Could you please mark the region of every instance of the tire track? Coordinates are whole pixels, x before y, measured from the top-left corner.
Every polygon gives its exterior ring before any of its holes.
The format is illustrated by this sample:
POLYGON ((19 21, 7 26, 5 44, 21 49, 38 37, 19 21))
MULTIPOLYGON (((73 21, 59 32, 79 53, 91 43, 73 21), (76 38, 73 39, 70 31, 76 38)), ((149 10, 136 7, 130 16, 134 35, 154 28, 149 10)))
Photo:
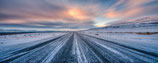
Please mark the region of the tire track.
POLYGON ((154 63, 158 62, 158 59, 155 58, 158 57, 156 53, 152 52, 146 51, 129 46, 125 45, 115 42, 92 36, 74 32, 68 34, 54 38, 44 42, 39 43, 23 48, 19 49, 21 50, 17 50, 1 55, 0 56, 4 56, 2 57, 0 57, 0 63, 147 63, 149 62, 154 63))
MULTIPOLYGON (((15 51, 9 54, 5 57, 4 55, 3 59, 2 57, 0 61, 2 63, 7 63, 19 58, 20 57, 25 55, 31 52, 31 50, 33 50, 41 47, 47 44, 51 43, 51 42, 61 38, 63 36, 59 36, 59 37, 54 38, 45 42, 34 45, 30 47, 25 48, 17 51, 15 51)), ((65 34, 64 36, 66 36, 65 34)))
POLYGON ((111 43, 116 44, 123 47, 133 50, 138 51, 142 53, 143 53, 156 57, 158 57, 158 54, 153 52, 141 50, 133 47, 128 46, 114 42, 107 40, 106 40, 99 38, 87 35, 85 36, 87 36, 95 38, 101 40, 111 43))
POLYGON ((73 48, 73 54, 76 54, 77 56, 77 62, 80 63, 88 63, 88 61, 86 57, 85 52, 83 49, 87 49, 82 47, 86 47, 81 44, 81 40, 79 40, 79 38, 75 33, 74 36, 74 40, 73 43, 74 41, 73 48))
POLYGON ((71 37, 71 33, 68 37, 66 36, 65 38, 67 39, 63 40, 58 40, 63 43, 57 44, 58 45, 54 50, 50 52, 50 55, 49 53, 45 59, 44 57, 44 60, 40 63, 50 63, 51 61, 54 57, 65 44, 69 39, 71 37))
MULTIPOLYGON (((80 38, 86 45, 86 47, 87 45, 90 50, 92 54, 93 52, 93 56, 97 58, 97 61, 94 63, 111 63, 108 58, 110 57, 107 56, 103 56, 105 55, 101 53, 102 51, 101 50, 102 48, 93 44, 94 43, 86 41, 89 39, 86 40, 84 37, 77 34, 80 38), (100 48, 100 49, 99 50, 99 48, 100 48)), ((91 58, 91 60, 92 60, 92 59, 91 58)), ((96 60, 96 59, 95 58, 95 60, 96 60)))
POLYGON ((72 34, 72 35, 66 43, 58 52, 51 61, 51 63, 71 63, 69 62, 73 63, 77 63, 77 59, 75 58, 76 56, 72 54, 72 48, 73 44, 74 34, 72 34))
MULTIPOLYGON (((127 56, 132 57, 128 55, 132 55, 134 57, 135 57, 133 60, 135 61, 135 60, 137 60, 137 62, 143 62, 144 63, 144 62, 158 62, 158 59, 156 59, 156 56, 150 55, 155 52, 152 52, 152 53, 148 54, 150 52, 144 51, 144 50, 137 49, 133 47, 127 46, 122 44, 119 44, 120 43, 112 42, 112 41, 104 40, 105 39, 97 38, 97 37, 93 37, 94 36, 84 35, 84 36, 89 37, 86 39, 91 38, 90 40, 91 40, 91 42, 98 41, 98 42, 101 42, 102 41, 102 43, 101 44, 104 44, 103 41, 105 42, 105 44, 109 44, 110 45, 111 44, 111 47, 114 46, 113 48, 115 47, 115 49, 119 50, 119 51, 122 50, 122 51, 124 51, 124 52, 129 52, 127 53, 127 56), (92 41, 91 39, 93 39, 92 41), (118 45, 119 47, 117 47, 118 45), (121 50, 120 48, 122 48, 121 50), (125 50, 122 49, 125 49, 125 50), (116 47, 117 47, 117 48, 116 47), (137 58, 137 59, 136 59, 137 58)), ((82 34, 83 35, 83 34, 82 34)), ((124 54, 125 55, 125 54, 124 54)))
POLYGON ((67 39, 67 36, 65 36, 61 38, 48 44, 34 50, 33 50, 28 54, 24 56, 17 59, 18 60, 13 61, 13 63, 20 63, 18 62, 23 63, 42 63, 43 60, 47 58, 51 53, 52 55, 51 51, 52 52, 56 53, 55 52, 54 50, 58 48, 58 47, 63 45, 60 45, 64 42, 63 41, 67 39))

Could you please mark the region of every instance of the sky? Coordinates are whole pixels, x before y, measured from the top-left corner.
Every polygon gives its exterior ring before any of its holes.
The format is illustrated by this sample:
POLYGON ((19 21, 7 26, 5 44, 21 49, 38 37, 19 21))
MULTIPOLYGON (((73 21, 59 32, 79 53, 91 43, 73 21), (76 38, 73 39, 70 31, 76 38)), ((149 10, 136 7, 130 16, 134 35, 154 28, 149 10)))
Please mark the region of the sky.
POLYGON ((31 30, 55 30, 64 31, 79 30, 83 30, 91 28, 102 27, 107 26, 112 22, 118 22, 122 20, 132 19, 145 16, 157 16, 158 14, 158 0, 0 0, 0 29, 12 29, 31 30))

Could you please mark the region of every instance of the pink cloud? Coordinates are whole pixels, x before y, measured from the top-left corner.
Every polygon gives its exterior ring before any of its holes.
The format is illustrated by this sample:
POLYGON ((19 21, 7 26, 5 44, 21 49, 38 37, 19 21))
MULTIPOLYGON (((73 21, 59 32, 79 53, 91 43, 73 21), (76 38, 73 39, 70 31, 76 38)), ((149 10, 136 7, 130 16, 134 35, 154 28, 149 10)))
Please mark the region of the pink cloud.
POLYGON ((153 0, 129 0, 127 1, 123 0, 119 0, 115 5, 111 7, 107 10, 105 11, 107 11, 104 15, 105 17, 112 18, 127 18, 136 16, 146 12, 148 11, 144 10, 149 8, 147 7, 141 6, 144 4, 155 1, 153 0), (124 5, 124 8, 120 10, 116 10, 115 7, 119 5, 122 4, 124 5))

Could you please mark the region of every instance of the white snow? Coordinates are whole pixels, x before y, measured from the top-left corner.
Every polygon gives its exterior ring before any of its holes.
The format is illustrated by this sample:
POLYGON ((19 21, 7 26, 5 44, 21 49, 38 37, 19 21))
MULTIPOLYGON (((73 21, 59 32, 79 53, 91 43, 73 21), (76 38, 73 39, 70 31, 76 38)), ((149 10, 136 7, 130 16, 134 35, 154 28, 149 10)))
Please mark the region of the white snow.
POLYGON ((108 33, 104 32, 106 33, 101 32, 103 33, 95 32, 84 32, 84 34, 85 34, 96 37, 111 41, 116 42, 120 44, 122 44, 132 47, 148 51, 157 52, 158 52, 157 50, 158 46, 157 47, 158 43, 158 34, 148 35, 143 35, 135 34, 121 33, 108 33))
POLYGON ((73 51, 74 52, 72 53, 77 54, 78 59, 78 63, 88 63, 88 62, 82 49, 81 50, 81 46, 79 44, 79 40, 77 40, 77 37, 75 33, 74 38, 74 42, 73 40, 74 43, 73 48, 74 46, 73 51))
POLYGON ((55 37, 60 36, 65 34, 67 33, 29 33, 25 34, 21 34, 9 35, 4 35, 0 36, 0 47, 3 46, 17 45, 18 44, 29 43, 35 41, 44 39, 52 37, 52 38, 55 37))
MULTIPOLYGON (((64 39, 64 41, 63 41, 59 44, 58 45, 52 52, 51 50, 51 54, 50 54, 41 62, 44 63, 50 63, 51 61, 58 52, 64 45, 68 39, 64 39)), ((72 35, 68 36, 69 37, 72 35)))

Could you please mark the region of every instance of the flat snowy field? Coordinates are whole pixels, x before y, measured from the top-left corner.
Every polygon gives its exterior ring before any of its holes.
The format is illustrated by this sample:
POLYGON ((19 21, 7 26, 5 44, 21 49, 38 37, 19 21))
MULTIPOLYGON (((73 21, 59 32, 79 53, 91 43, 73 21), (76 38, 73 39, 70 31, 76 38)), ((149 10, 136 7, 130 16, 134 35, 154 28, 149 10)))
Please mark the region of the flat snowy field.
POLYGON ((158 63, 158 34, 144 35, 137 34, 123 33, 101 33, 89 31, 85 31, 87 32, 74 32, 66 33, 62 32, 48 33, 31 33, 25 34, 5 35, 1 35, 0 38, 0 63, 158 63))

